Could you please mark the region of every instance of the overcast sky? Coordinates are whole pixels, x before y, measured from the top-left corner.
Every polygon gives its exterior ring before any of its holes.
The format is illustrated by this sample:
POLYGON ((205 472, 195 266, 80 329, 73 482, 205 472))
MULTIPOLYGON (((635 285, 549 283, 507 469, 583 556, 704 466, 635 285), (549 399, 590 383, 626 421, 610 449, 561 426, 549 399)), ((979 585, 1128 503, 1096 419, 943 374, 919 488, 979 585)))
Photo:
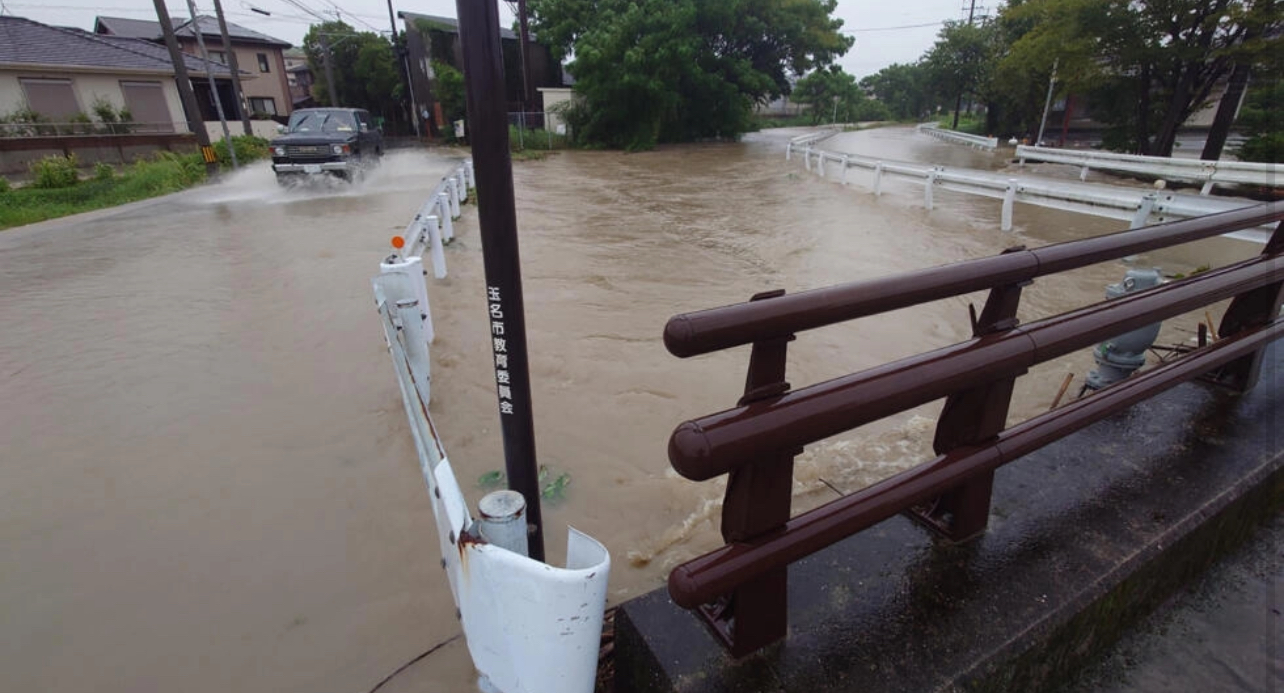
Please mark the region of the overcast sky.
MULTIPOLYGON (((836 15, 844 20, 844 30, 856 38, 855 46, 839 61, 847 71, 860 78, 893 63, 914 61, 931 45, 942 21, 967 17, 963 0, 839 0, 836 15)), ((94 18, 99 15, 143 19, 156 19, 151 0, 0 0, 5 13, 49 24, 92 29, 94 18)), ((221 0, 229 21, 299 45, 313 18, 289 0, 221 0), (271 12, 271 16, 264 16, 250 11, 251 6, 271 12)), ((340 11, 344 19, 360 29, 389 30, 387 0, 294 0, 304 6, 325 14, 340 11)), ((455 13, 455 0, 393 0, 394 9, 453 17, 455 13)), ((166 0, 172 17, 188 17, 187 6, 176 0, 166 0)), ((197 13, 212 14, 212 0, 196 0, 197 13)), ((513 21, 507 3, 501 3, 501 20, 507 26, 513 21)), ((1000 0, 987 0, 986 8, 978 7, 978 15, 1000 0)))

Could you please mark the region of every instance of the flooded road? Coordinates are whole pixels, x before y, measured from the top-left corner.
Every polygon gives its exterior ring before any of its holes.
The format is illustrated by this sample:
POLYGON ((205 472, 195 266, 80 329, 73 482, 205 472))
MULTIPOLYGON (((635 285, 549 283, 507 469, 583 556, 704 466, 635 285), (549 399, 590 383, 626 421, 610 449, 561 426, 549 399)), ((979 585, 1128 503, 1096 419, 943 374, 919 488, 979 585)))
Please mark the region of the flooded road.
MULTIPOLYGON (((357 189, 280 191, 263 164, 220 184, 110 214, 0 232, 0 540, 1 688, 39 691, 360 692, 459 629, 438 561, 432 518, 368 284, 388 244, 455 160, 449 153, 393 152, 379 173, 357 189)), ((665 451, 669 432, 682 420, 732 406, 742 389, 748 348, 682 361, 664 351, 660 330, 674 313, 738 302, 768 289, 801 290, 1122 229, 1124 223, 1017 205, 1014 233, 998 232, 999 202, 942 193, 931 213, 921 207, 921 189, 888 185, 877 200, 866 189, 818 179, 782 156, 788 131, 772 131, 732 144, 694 145, 645 153, 569 152, 515 165, 539 460, 572 480, 564 502, 545 508, 550 560, 561 562, 568 523, 602 540, 613 553, 611 603, 662 585, 669 568, 718 545, 719 484, 686 482, 670 470, 665 451)), ((446 254, 451 277, 428 285, 436 331, 432 414, 471 502, 485 493, 472 480, 502 467, 476 213, 468 207, 446 254)), ((969 337, 966 303, 985 300, 978 294, 807 333, 790 346, 789 378, 796 388, 969 337)), ((795 513, 851 491, 926 459, 938 404, 807 448, 796 469, 795 513)), ((993 170, 1009 165, 1002 158, 889 128, 843 135, 830 148, 993 170)), ((1098 300, 1127 266, 1112 263, 1038 281, 1024 293, 1021 316, 1026 321, 1098 300)), ((472 670, 459 640, 398 676, 380 691, 465 691, 472 670)), ((1065 373, 1076 373, 1075 389, 1092 363, 1086 352, 1040 368, 1018 382, 1013 420, 1046 410, 1065 373)), ((1182 273, 1258 253, 1260 246, 1219 239, 1135 261, 1182 273)), ((1193 317, 1168 323, 1160 342, 1186 341, 1195 330, 1193 317)))

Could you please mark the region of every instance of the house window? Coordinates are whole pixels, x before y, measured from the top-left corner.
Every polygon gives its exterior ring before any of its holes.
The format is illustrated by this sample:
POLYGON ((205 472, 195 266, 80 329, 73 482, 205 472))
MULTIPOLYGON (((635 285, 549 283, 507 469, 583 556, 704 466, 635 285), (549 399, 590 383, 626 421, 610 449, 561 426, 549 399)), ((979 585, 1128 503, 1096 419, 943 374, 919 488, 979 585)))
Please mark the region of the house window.
POLYGON ((227 64, 227 54, 223 51, 210 51, 209 55, 212 61, 225 65, 227 64))
POLYGON ((263 73, 270 73, 268 55, 263 53, 258 53, 257 56, 259 71, 263 73))
POLYGON ((268 98, 258 97, 251 97, 249 100, 252 113, 266 113, 270 115, 277 115, 274 99, 269 97, 268 98))
POLYGON ((55 122, 65 122, 71 117, 81 112, 75 96, 70 79, 50 79, 20 78, 19 81, 25 93, 27 103, 31 110, 55 122))
POLYGON ((166 100, 162 83, 158 81, 121 81, 120 85, 127 109, 133 122, 137 124, 133 131, 142 132, 174 132, 174 124, 166 100))

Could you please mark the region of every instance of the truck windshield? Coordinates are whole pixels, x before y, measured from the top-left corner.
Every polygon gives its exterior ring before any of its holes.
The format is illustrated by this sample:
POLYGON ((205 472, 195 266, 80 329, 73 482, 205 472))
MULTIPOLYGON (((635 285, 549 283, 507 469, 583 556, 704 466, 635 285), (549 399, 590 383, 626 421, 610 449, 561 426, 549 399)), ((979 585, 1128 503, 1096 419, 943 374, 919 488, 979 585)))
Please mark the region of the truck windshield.
POLYGON ((351 112, 335 111, 300 111, 291 115, 288 128, 290 133, 313 133, 352 132, 357 130, 356 122, 351 112))

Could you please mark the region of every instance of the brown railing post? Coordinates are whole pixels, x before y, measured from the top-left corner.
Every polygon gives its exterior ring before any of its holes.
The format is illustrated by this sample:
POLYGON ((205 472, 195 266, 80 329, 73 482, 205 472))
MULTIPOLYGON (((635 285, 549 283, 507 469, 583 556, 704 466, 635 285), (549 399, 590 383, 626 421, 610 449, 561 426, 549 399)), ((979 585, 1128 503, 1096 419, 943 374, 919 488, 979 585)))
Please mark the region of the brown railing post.
MULTIPOLYGON (((790 518, 793 480, 793 460, 800 450, 767 455, 738 467, 729 473, 722 513, 721 532, 726 543, 743 541, 783 527, 790 518)), ((787 567, 781 567, 749 581, 718 601, 699 607, 699 613, 735 657, 744 656, 785 637, 787 624, 787 567)), ((795 336, 790 335, 753 343, 744 393, 738 404, 742 405, 783 394, 789 390, 789 383, 785 381, 787 345, 795 336)), ((784 295, 783 289, 754 295, 752 301, 766 300, 784 295)))
MULTIPOLYGON (((1284 282, 1276 282, 1244 293, 1234 298, 1224 314, 1218 330, 1218 338, 1224 338, 1251 328, 1259 327, 1271 321, 1279 314, 1281 303, 1284 298, 1284 282)), ((1258 381, 1264 350, 1260 350, 1230 363, 1211 375, 1214 382, 1240 392, 1248 391, 1258 381)), ((1261 255, 1279 257, 1284 255, 1284 223, 1280 221, 1261 255)))
MULTIPOLYGON (((961 391, 948 396, 937 424, 933 445, 935 453, 943 455, 960 447, 976 445, 992 440, 1004 429, 1015 381, 1013 376, 961 391)), ((908 516, 950 541, 964 541, 982 532, 987 527, 993 481, 993 470, 971 478, 932 500, 907 511, 908 516)), ((1029 281, 998 286, 991 290, 979 318, 972 312, 973 337, 980 339, 1010 331, 1018 325, 1016 314, 1022 289, 1029 281)), ((1024 251, 1024 245, 1004 250, 1004 254, 1024 251)))

